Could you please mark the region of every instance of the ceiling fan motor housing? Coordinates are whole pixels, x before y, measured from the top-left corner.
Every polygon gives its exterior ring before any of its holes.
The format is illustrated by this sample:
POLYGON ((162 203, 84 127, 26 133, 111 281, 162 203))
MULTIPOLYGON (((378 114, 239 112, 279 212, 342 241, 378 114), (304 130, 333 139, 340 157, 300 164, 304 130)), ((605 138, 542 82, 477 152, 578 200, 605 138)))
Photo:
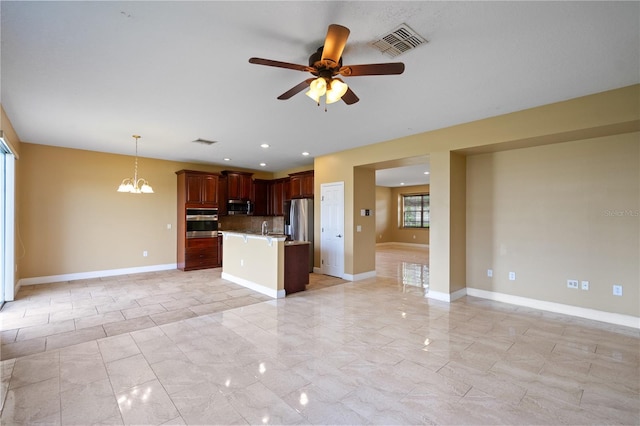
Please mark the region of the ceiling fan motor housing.
POLYGON ((320 46, 318 50, 309 57, 309 67, 315 68, 319 72, 312 74, 320 76, 323 70, 327 70, 331 71, 331 76, 337 74, 337 72, 342 66, 342 56, 339 60, 337 65, 331 66, 332 65, 322 61, 322 55, 324 46, 320 46))

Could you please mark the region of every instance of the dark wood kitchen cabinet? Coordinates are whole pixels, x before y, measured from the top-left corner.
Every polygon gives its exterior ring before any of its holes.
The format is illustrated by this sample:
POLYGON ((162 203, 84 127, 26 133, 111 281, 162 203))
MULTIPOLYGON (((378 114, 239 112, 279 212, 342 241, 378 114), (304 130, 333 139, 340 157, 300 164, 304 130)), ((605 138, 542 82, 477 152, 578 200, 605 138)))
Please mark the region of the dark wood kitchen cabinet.
POLYGON ((293 243, 285 244, 284 279, 284 287, 286 295, 305 290, 306 286, 309 282, 309 242, 295 242, 293 243))
POLYGON ((218 254, 218 238, 186 238, 186 213, 188 208, 217 208, 219 203, 218 194, 219 174, 187 170, 181 170, 177 173, 177 268, 183 270, 191 270, 217 267, 219 263, 218 254))
POLYGON ((218 238, 194 238, 186 240, 186 244, 184 260, 182 267, 179 261, 178 268, 184 270, 192 270, 199 269, 214 268, 219 266, 219 243, 218 238))
POLYGON ((252 192, 252 177, 253 173, 230 171, 223 171, 222 174, 226 177, 227 185, 226 196, 228 200, 251 200, 252 192))
POLYGON ((284 201, 289 199, 288 191, 289 187, 289 178, 282 178, 271 181, 271 195, 270 206, 271 214, 277 216, 284 216, 284 201))
POLYGON ((181 170, 175 173, 178 175, 178 200, 179 204, 183 204, 183 207, 218 207, 218 174, 204 172, 185 170, 181 170))
POLYGON ((309 171, 301 172, 290 174, 290 199, 301 198, 313 198, 314 194, 314 171, 313 170, 309 171))
POLYGON ((253 194, 252 198, 254 203, 254 215, 259 216, 263 216, 272 215, 270 203, 271 195, 272 181, 268 180, 260 179, 253 179, 253 194))

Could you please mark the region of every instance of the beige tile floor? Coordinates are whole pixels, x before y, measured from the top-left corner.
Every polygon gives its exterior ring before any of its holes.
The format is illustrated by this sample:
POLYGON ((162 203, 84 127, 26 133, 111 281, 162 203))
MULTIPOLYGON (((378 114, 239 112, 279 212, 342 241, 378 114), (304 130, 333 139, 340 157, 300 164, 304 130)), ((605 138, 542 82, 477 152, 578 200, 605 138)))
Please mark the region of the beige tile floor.
POLYGON ((2 410, 0 424, 526 424, 640 424, 640 334, 637 330, 469 297, 448 304, 423 297, 428 289, 427 251, 383 245, 377 252, 377 277, 353 283, 315 275, 308 291, 279 300, 261 301, 259 295, 219 279, 219 269, 203 273, 168 272, 124 278, 123 290, 115 279, 51 285, 47 290, 27 288, 21 307, 1 312, 4 361, 0 361, 2 410), (113 322, 82 323, 81 318, 103 316, 115 311, 113 322), (98 330, 76 338, 59 337, 85 329, 98 330), (33 350, 17 345, 25 341, 34 341, 33 350), (136 294, 148 285, 152 294, 136 294), (17 356, 4 356, 5 347, 17 356), (98 308, 113 303, 112 311, 98 308))

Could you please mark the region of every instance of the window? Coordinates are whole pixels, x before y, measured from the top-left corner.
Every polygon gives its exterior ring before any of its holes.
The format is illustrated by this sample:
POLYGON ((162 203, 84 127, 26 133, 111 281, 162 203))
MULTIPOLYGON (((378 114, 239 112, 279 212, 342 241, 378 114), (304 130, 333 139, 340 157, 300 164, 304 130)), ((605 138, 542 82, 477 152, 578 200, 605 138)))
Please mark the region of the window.
POLYGON ((429 228, 429 194, 425 193, 420 194, 402 195, 402 228, 429 228))
POLYGON ((0 130, 0 308, 5 301, 14 301, 14 215, 15 195, 14 193, 15 159, 4 139, 0 130))

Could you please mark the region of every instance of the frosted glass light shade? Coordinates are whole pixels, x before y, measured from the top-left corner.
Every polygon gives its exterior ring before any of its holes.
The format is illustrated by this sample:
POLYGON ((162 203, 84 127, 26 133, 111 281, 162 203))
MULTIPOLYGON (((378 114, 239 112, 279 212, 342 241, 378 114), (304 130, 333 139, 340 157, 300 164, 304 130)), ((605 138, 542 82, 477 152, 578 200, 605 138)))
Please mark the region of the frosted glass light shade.
POLYGON ((333 79, 330 85, 330 89, 326 93, 326 103, 329 104, 339 101, 346 92, 349 86, 338 79, 333 79))

